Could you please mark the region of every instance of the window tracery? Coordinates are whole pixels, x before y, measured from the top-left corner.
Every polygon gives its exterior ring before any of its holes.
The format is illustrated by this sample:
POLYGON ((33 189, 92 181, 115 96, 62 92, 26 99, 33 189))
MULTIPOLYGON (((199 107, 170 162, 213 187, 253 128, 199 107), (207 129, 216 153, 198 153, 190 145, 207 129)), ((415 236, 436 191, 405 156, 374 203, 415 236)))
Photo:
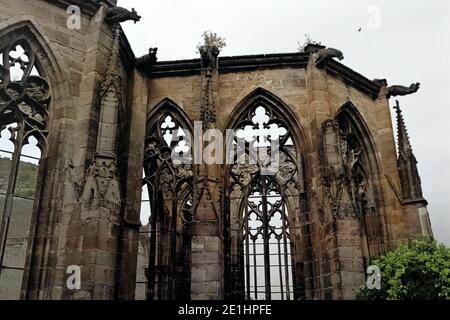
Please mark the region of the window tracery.
POLYGON ((232 143, 235 152, 234 165, 230 166, 229 191, 229 198, 227 202, 229 220, 227 234, 229 238, 227 250, 229 286, 229 297, 248 300, 265 299, 285 300, 296 299, 301 294, 298 290, 300 280, 295 270, 300 258, 300 244, 296 245, 294 240, 300 236, 300 224, 296 215, 300 215, 299 177, 300 175, 298 154, 293 141, 292 133, 276 110, 262 100, 254 103, 235 125, 236 134, 232 143), (242 145, 245 152, 238 152, 242 145))
POLYGON ((41 155, 45 150, 49 119, 48 108, 51 99, 50 94, 50 87, 44 76, 34 51, 24 39, 0 48, 0 155, 5 178, 0 185, 0 282, 0 286, 6 288, 8 298, 20 298, 20 292, 26 269, 26 257, 31 227, 39 164, 41 155))
POLYGON ((192 190, 193 166, 185 160, 191 158, 190 126, 174 107, 169 104, 162 106, 158 112, 150 119, 144 158, 144 176, 143 183, 149 194, 144 196, 144 202, 150 203, 147 207, 147 213, 143 212, 148 218, 148 225, 141 230, 141 242, 146 243, 146 260, 145 265, 146 299, 151 300, 176 299, 189 298, 190 292, 190 262, 192 209, 192 190))

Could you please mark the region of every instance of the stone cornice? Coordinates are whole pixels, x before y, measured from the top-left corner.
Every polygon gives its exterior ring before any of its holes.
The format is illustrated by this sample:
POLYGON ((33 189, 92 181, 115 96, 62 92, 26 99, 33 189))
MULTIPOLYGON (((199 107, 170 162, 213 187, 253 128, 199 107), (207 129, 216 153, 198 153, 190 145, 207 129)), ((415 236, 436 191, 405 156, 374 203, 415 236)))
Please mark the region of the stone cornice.
MULTIPOLYGON (((303 53, 285 53, 281 54, 274 54, 252 55, 241 56, 219 57, 219 74, 260 70, 291 68, 306 68, 309 60, 309 54, 303 53)), ((201 69, 200 59, 168 61, 158 62, 148 69, 142 70, 144 74, 151 78, 200 75, 201 69)), ((381 87, 362 75, 334 60, 332 60, 325 65, 325 69, 329 73, 342 78, 344 82, 369 95, 374 99, 378 97, 381 87)))
MULTIPOLYGON (((66 9, 71 5, 76 5, 80 7, 83 13, 87 14, 87 15, 91 16, 95 15, 97 11, 101 5, 102 4, 94 0, 43 0, 49 3, 53 4, 59 7, 66 9)), ((112 4, 108 1, 104 1, 108 6, 112 6, 112 4)))
POLYGON ((330 60, 325 66, 327 72, 343 78, 344 82, 355 88, 360 90, 372 96, 373 100, 377 98, 381 89, 381 87, 365 77, 344 65, 334 60, 330 60))
MULTIPOLYGON (((253 55, 239 56, 219 57, 219 73, 223 74, 227 73, 248 71, 268 69, 293 68, 306 68, 308 61, 308 55, 301 53, 289 53, 287 54, 271 54, 253 55)), ((193 59, 189 60, 166 61, 158 62, 151 68, 143 71, 147 76, 154 78, 156 77, 179 76, 200 75, 201 69, 200 59, 193 59)))

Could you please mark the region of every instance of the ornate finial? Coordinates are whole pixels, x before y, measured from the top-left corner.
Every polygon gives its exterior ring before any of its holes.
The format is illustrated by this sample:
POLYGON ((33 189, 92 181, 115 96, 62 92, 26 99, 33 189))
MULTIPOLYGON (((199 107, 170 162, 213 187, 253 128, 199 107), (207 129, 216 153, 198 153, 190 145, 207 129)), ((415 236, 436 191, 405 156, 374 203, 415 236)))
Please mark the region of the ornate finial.
POLYGON ((202 36, 204 41, 196 47, 201 56, 201 70, 203 78, 202 91, 202 99, 201 103, 202 109, 202 114, 201 118, 206 128, 214 128, 216 121, 216 107, 217 101, 215 101, 215 95, 214 93, 217 89, 217 83, 218 79, 213 76, 218 74, 218 57, 222 48, 226 46, 225 39, 212 32, 204 32, 202 36))
POLYGON ((114 29, 114 35, 113 44, 105 76, 104 81, 101 87, 102 94, 112 83, 116 83, 115 84, 118 90, 122 82, 121 81, 122 77, 119 70, 120 46, 120 42, 121 30, 118 24, 114 29))
POLYGON ((120 7, 111 7, 113 8, 108 8, 106 13, 105 22, 112 25, 131 20, 137 23, 142 18, 137 13, 134 8, 130 11, 124 8, 120 7))
POLYGON ((202 36, 203 38, 203 42, 197 46, 198 52, 200 53, 201 57, 202 70, 206 71, 208 76, 214 69, 218 69, 218 57, 222 48, 226 47, 225 39, 221 37, 215 33, 209 32, 204 32, 202 36))
POLYGON ((400 107, 399 101, 397 99, 396 101, 396 106, 394 106, 395 111, 396 109, 397 117, 397 124, 399 153, 403 153, 407 152, 412 151, 412 149, 405 122, 400 107))
POLYGON ((114 32, 113 47, 112 47, 110 59, 108 65, 108 72, 111 73, 116 72, 120 49, 120 39, 121 31, 119 27, 117 26, 118 27, 114 28, 114 32))
POLYGON ((213 70, 218 69, 218 58, 220 51, 217 47, 202 47, 199 49, 201 57, 201 62, 202 70, 206 71, 209 76, 210 74, 213 70))
POLYGON ((398 167, 401 185, 403 200, 407 201, 414 200, 421 200, 425 201, 422 194, 421 180, 418 171, 416 158, 413 152, 400 106, 398 100, 394 108, 397 113, 398 146, 398 167))

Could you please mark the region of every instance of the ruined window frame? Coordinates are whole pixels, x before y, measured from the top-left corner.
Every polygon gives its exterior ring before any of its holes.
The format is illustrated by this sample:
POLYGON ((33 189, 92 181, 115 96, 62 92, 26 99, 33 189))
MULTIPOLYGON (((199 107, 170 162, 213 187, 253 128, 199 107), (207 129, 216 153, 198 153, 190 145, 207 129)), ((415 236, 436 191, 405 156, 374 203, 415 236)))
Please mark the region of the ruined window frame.
POLYGON ((369 265, 370 261, 386 252, 385 239, 387 232, 383 218, 383 194, 380 188, 380 171, 376 155, 378 154, 375 148, 375 144, 367 124, 362 115, 352 102, 347 102, 340 108, 335 117, 339 129, 341 145, 344 159, 346 159, 344 153, 353 149, 360 153, 352 167, 347 169, 348 173, 349 185, 352 185, 355 190, 356 210, 356 218, 359 220, 363 253, 363 264, 366 269, 369 265), (365 190, 358 191, 358 176, 365 182, 365 190), (349 138, 354 141, 354 146, 350 148, 346 148, 349 138))
MULTIPOLYGON (((52 92, 48 77, 37 55, 38 50, 25 34, 14 37, 15 40, 0 48, 2 59, 0 66, 0 131, 8 129, 11 136, 10 140, 14 146, 13 152, 6 150, 0 150, 11 155, 11 164, 5 197, 5 204, 1 209, 0 234, 0 270, 19 270, 23 272, 20 286, 21 290, 19 298, 24 298, 24 290, 27 281, 31 250, 33 245, 34 226, 40 195, 41 187, 39 182, 42 178, 42 160, 45 156, 47 147, 47 138, 49 131, 50 116, 49 112, 52 92), (38 162, 37 176, 35 184, 34 197, 31 211, 25 260, 23 267, 13 266, 5 266, 4 261, 14 202, 18 198, 25 198, 15 193, 22 157, 38 162), (30 137, 34 137, 37 141, 36 147, 40 149, 40 157, 24 154, 23 148, 30 143, 30 137), (18 63, 23 75, 18 79, 13 79, 11 70, 18 63), (14 57, 10 54, 20 47, 23 51, 22 55, 27 58, 25 60, 21 55, 14 57)), ((11 34, 4 37, 12 39, 11 34)))
MULTIPOLYGON (((149 221, 148 230, 141 230, 140 234, 149 234, 147 266, 145 270, 146 282, 146 300, 159 300, 188 299, 190 295, 190 266, 188 262, 190 260, 191 244, 193 181, 193 164, 177 164, 172 161, 171 156, 172 149, 179 145, 175 142, 168 145, 164 137, 167 132, 171 134, 179 134, 178 129, 185 131, 186 138, 192 136, 193 130, 191 122, 181 109, 172 100, 164 99, 147 118, 147 132, 145 141, 143 186, 147 185, 149 198, 150 207, 151 215, 149 221), (163 195, 172 194, 172 205, 170 209, 161 207, 163 195), (162 128, 168 117, 174 122, 175 127, 162 128), (164 245, 161 241, 168 242, 168 256, 161 253, 164 245), (167 260, 166 265, 158 266, 158 259, 167 260), (168 280, 160 281, 156 280, 159 276, 168 280), (166 236, 170 239, 162 239, 166 236), (168 230, 166 235, 164 229, 168 230)), ((192 153, 192 145, 188 144, 190 151, 192 153)))

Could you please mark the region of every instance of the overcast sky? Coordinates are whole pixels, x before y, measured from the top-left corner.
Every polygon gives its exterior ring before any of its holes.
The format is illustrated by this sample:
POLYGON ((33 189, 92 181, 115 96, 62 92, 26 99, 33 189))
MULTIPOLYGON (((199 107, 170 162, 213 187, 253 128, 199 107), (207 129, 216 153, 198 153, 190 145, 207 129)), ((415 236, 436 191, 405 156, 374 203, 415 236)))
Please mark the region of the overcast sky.
POLYGON ((328 46, 341 49, 345 56, 344 64, 369 78, 387 78, 390 84, 408 85, 418 81, 422 84, 420 91, 416 94, 399 99, 402 107, 416 156, 418 160, 424 193, 429 202, 429 210, 435 237, 440 241, 450 245, 450 213, 447 202, 450 197, 450 16, 450 1, 445 0, 421 1, 365 1, 351 1, 245 0, 154 0, 150 1, 136 0, 119 0, 119 5, 129 8, 134 7, 142 16, 141 23, 126 22, 123 26, 137 56, 147 53, 149 47, 158 47, 158 60, 186 59, 197 57, 196 46, 200 41, 202 32, 206 30, 216 32, 226 38, 227 46, 222 52, 221 56, 266 53, 296 52, 299 42, 303 42, 306 34, 328 46))

